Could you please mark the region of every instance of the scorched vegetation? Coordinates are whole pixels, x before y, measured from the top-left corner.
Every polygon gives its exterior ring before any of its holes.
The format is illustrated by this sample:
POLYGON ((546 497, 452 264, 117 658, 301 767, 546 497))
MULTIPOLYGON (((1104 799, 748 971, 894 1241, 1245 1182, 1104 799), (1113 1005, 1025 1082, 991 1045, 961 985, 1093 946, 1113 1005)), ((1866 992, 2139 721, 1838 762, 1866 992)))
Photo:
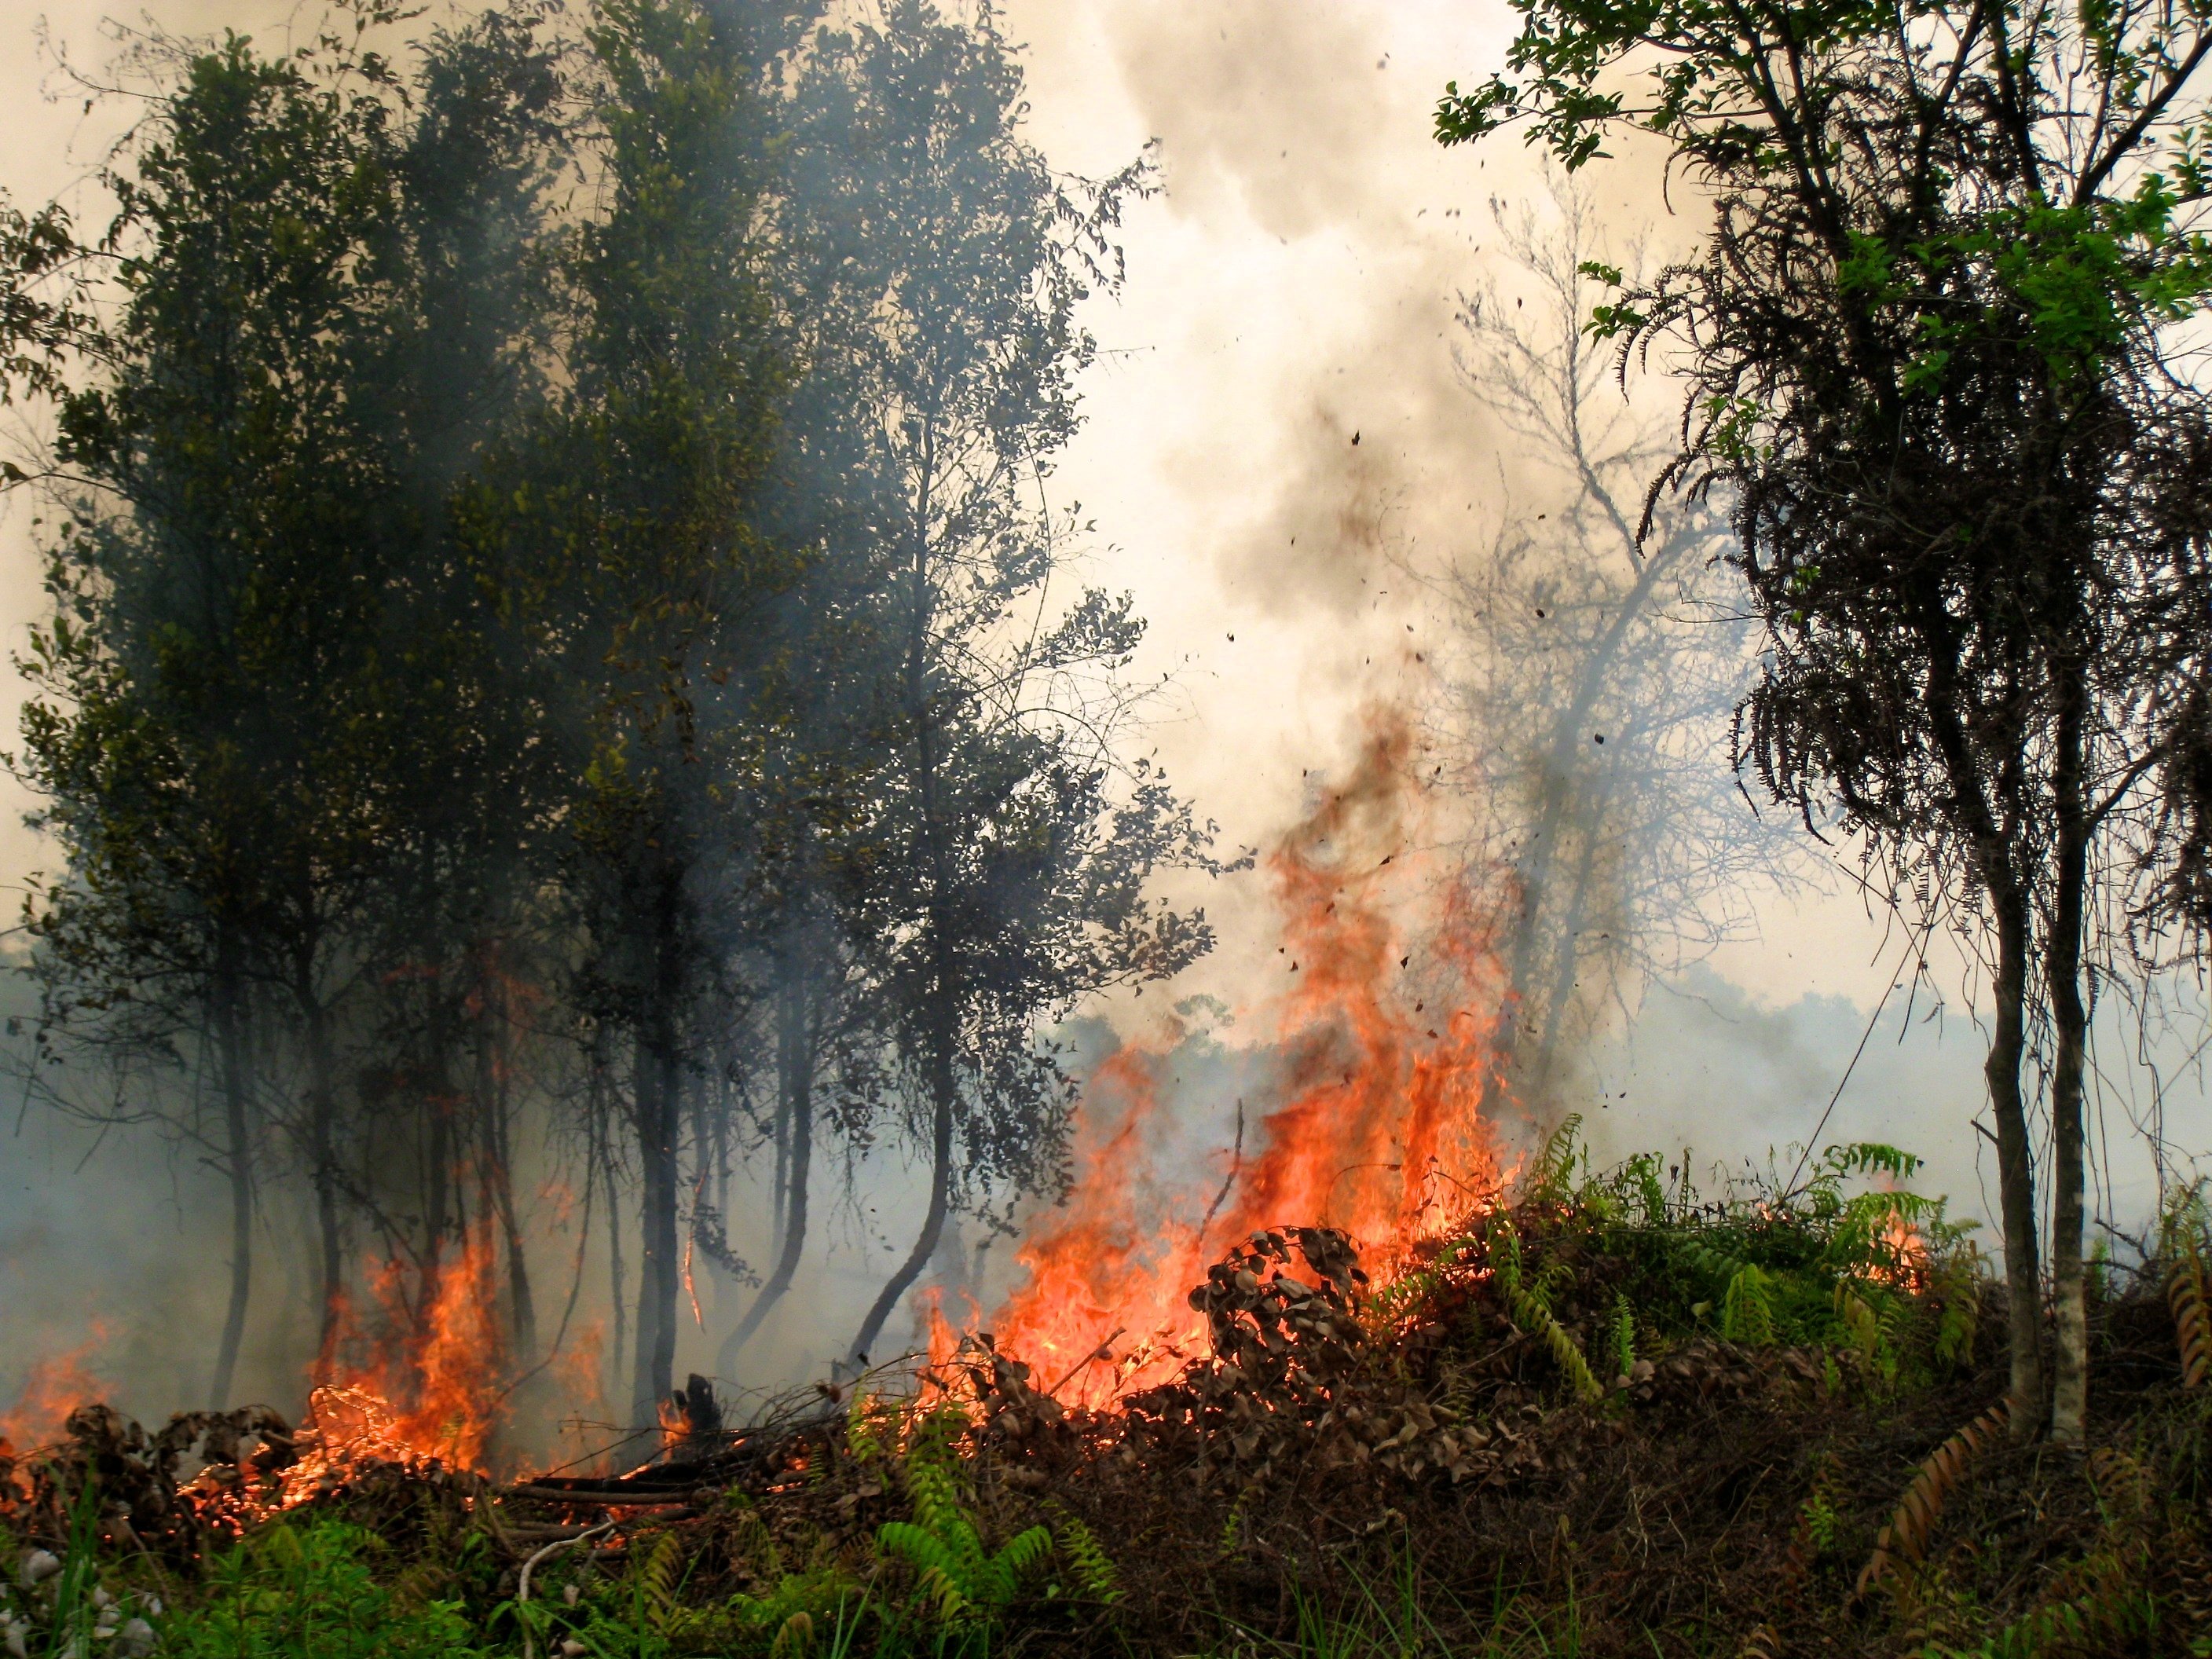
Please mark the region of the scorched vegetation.
POLYGON ((306 1498, 279 1506, 294 1440, 270 1419, 192 1417, 152 1437, 100 1407, 10 1472, 9 1642, 21 1654, 737 1655, 1225 1654, 2201 1654, 2212 1565, 2206 1519, 2206 1208, 2178 1205, 2140 1273, 2094 1282, 2092 1331, 2104 1375, 2086 1458, 2007 1437, 2000 1297, 1967 1231, 1903 1184, 1915 1161, 1882 1146, 1834 1148, 1798 1183, 1741 1179, 1707 1195, 1658 1156, 1594 1172, 1565 1133, 1535 1163, 1510 1201, 1477 1208, 1372 1282, 1347 1237, 1325 1227, 1262 1231, 1234 1249, 1190 1294, 1211 1334, 1172 1378, 1093 1409, 1062 1407, 1050 1380, 978 1335, 939 1364, 819 1391, 740 1430, 714 1426, 706 1409, 663 1460, 623 1478, 550 1474, 503 1487, 434 1464, 360 1458, 328 1466, 306 1498))

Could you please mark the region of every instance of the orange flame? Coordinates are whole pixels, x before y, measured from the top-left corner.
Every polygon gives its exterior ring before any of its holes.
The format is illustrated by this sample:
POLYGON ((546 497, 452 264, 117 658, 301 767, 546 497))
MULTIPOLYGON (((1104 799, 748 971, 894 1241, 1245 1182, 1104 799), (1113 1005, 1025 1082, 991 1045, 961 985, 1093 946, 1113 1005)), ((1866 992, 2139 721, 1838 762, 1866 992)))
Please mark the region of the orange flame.
POLYGON ((1078 1127, 1078 1182, 1067 1206, 1036 1231, 1018 1253, 1030 1276, 994 1322, 1000 1347, 1036 1365, 1036 1382, 1071 1403, 1101 1405, 1128 1389, 1159 1381, 1203 1346, 1205 1323, 1185 1300, 1211 1261, 1239 1238, 1267 1225, 1321 1224, 1342 1227, 1359 1242, 1371 1271, 1384 1278, 1414 1244, 1493 1195, 1501 1183, 1495 1139, 1481 1112, 1497 1081, 1493 1036, 1503 980, 1470 894, 1446 883, 1440 926, 1417 942, 1457 1005, 1448 1016, 1434 1012, 1401 979, 1417 944, 1393 918, 1401 900, 1432 900, 1408 819, 1418 814, 1407 768, 1413 742, 1402 719, 1376 719, 1356 774, 1273 851, 1267 865, 1284 921, 1284 955, 1296 980, 1277 1008, 1278 1052, 1285 1057, 1283 1100, 1262 1117, 1258 1152, 1234 1170, 1210 1220, 1206 1200, 1220 1179, 1192 1188, 1161 1182, 1146 1161, 1146 1127, 1159 1110, 1158 1077, 1182 1030, 1170 1022, 1164 1042, 1126 1045, 1094 1073, 1078 1127))
POLYGON ((59 1437, 64 1419, 74 1408, 105 1397, 107 1387, 85 1368, 84 1360, 105 1343, 106 1331, 96 1324, 90 1337, 66 1353, 35 1362, 30 1368, 14 1406, 0 1416, 0 1449, 11 1447, 23 1451, 49 1444, 59 1437))
POLYGON ((368 1279, 377 1311, 371 1331, 362 1330, 349 1307, 342 1310, 337 1335, 317 1366, 322 1380, 311 1390, 307 1423, 297 1437, 301 1456, 284 1477, 283 1502, 295 1503, 343 1480, 349 1468, 366 1462, 477 1469, 485 1462, 503 1411, 505 1345, 497 1311, 497 1254, 491 1229, 487 1224, 470 1231, 457 1257, 441 1265, 421 1308, 408 1306, 409 1273, 396 1261, 374 1263, 368 1279))

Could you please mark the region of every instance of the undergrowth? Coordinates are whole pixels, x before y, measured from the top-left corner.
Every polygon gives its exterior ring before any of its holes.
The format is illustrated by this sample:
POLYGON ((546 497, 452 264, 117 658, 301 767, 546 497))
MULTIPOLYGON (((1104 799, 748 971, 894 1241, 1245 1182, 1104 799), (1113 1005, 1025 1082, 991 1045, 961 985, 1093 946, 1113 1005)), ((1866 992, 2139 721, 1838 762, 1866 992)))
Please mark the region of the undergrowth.
POLYGON ((1929 1659, 2212 1655, 2212 1461, 2208 1213, 2199 1190, 2182 1195, 2136 1269, 2100 1264, 2092 1449, 2087 1456, 2018 1440, 2002 1404, 2002 1304, 1969 1229, 1909 1188, 1916 1160, 1880 1145, 1832 1149, 1795 1181, 1772 1170, 1699 1193, 1682 1161, 1649 1156, 1596 1170, 1570 1127, 1543 1151, 1509 1204, 1474 1213, 1370 1290, 1343 1236, 1313 1228, 1255 1236, 1193 1297, 1213 1328, 1215 1353, 1110 1413, 1063 1410, 983 1338, 918 1396, 859 1393, 792 1431, 776 1459, 692 1491, 680 1512, 616 1518, 584 1503, 536 1515, 465 1487, 361 1487, 189 1554, 125 1543, 114 1519, 130 1509, 92 1456, 51 1463, 10 1516, 0 1626, 13 1659, 456 1659, 526 1655, 532 1659, 984 1659, 991 1654, 1117 1654, 1219 1659, 1524 1659, 1565 1655, 1899 1655, 1929 1659))

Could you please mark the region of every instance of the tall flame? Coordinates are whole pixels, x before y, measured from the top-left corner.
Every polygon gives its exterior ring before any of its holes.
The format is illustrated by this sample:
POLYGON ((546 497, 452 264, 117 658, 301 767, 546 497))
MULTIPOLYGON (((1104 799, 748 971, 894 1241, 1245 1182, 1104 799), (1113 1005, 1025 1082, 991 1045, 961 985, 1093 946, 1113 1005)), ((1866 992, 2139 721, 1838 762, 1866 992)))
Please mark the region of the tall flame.
POLYGON ((1283 919, 1284 954, 1293 984, 1275 1009, 1277 1050, 1284 1058, 1280 1102, 1261 1117, 1256 1150, 1212 1181, 1184 1185, 1149 1168, 1146 1132, 1160 1108, 1160 1073, 1183 1030, 1171 1023, 1159 1038, 1123 1047, 1093 1074, 1078 1128, 1078 1180, 1067 1206, 1035 1230, 1018 1255, 1030 1276, 992 1322, 1000 1347, 1036 1365, 1039 1382, 1070 1403, 1096 1404, 1164 1377, 1200 1345, 1206 1326, 1185 1300, 1211 1261, 1237 1239, 1268 1224, 1325 1224, 1346 1229, 1384 1272, 1413 1245, 1496 1192, 1500 1180, 1496 1140, 1482 1111, 1497 1084, 1493 1036, 1503 983, 1475 904, 1465 888, 1428 873, 1413 838, 1419 790, 1408 775, 1412 737, 1402 718, 1376 717, 1354 775, 1272 853, 1266 866, 1283 919), (1401 970, 1419 947, 1454 1005, 1445 1013, 1406 987, 1401 970), (1440 923, 1416 939, 1394 917, 1434 884, 1443 889, 1440 923))
POLYGON ((368 1277, 374 1316, 364 1322, 350 1306, 342 1309, 336 1336, 319 1362, 299 1462, 285 1477, 285 1500, 301 1498, 363 1461, 419 1464, 434 1460, 452 1468, 477 1469, 485 1462, 502 1413, 506 1358, 504 1335, 497 1312, 497 1251, 489 1222, 469 1231, 457 1255, 440 1264, 413 1308, 409 1305, 410 1272, 398 1261, 374 1263, 368 1277))

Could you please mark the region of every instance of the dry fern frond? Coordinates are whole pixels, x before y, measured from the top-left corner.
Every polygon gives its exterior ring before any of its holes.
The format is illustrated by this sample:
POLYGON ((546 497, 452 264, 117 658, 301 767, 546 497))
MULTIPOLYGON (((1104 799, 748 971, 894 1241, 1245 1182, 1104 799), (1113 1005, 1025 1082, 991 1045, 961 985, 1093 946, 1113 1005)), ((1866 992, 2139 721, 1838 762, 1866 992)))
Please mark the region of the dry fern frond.
POLYGON ((772 1659, 794 1659, 811 1651, 814 1644, 815 1635, 813 1620, 808 1612, 803 1610, 793 1613, 779 1629, 771 1646, 772 1659))
POLYGON ((2175 1325, 2183 1370, 2183 1387, 2192 1389, 2203 1385, 2212 1367, 2212 1306, 2209 1306, 2203 1261, 2196 1248, 2183 1250, 2168 1285, 2167 1301, 2175 1325))
POLYGON ((1771 1623, 1762 1623, 1747 1634, 1738 1651, 1737 1659, 1783 1659, 1784 1645, 1780 1633, 1771 1623))
POLYGON ((1879 1533, 1874 1552, 1857 1579, 1855 1594, 1862 1597, 1886 1577, 1897 1559, 1917 1562, 1923 1555, 1949 1492, 1960 1481, 1973 1462, 2003 1437, 2013 1414, 2013 1402, 2008 1395, 1947 1439, 1920 1464, 1887 1524, 1879 1533))
POLYGON ((2148 1518, 2154 1509, 2156 1488, 2150 1471, 2137 1459, 2124 1450, 2104 1446, 2092 1452, 2087 1462, 2093 1487, 2112 1523, 2124 1527, 2135 1527, 2148 1518))

